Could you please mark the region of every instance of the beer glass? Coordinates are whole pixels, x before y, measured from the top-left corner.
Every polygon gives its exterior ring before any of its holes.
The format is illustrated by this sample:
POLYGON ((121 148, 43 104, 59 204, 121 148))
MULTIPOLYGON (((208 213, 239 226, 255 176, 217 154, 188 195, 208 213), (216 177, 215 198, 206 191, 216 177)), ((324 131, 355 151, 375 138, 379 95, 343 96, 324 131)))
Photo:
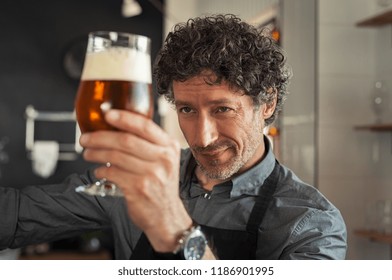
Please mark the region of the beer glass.
MULTIPOLYGON (((128 110, 139 113, 149 118, 153 116, 153 102, 151 80, 150 39, 144 36, 110 31, 97 31, 89 34, 85 59, 81 78, 75 102, 75 108, 78 123, 82 132, 90 132, 98 130, 117 130, 104 121, 104 113, 110 109, 119 109, 128 110)), ((89 185, 77 186, 76 191, 93 195, 108 196, 122 196, 121 190, 113 183, 103 179, 89 185)), ((109 161, 106 166, 110 167, 109 161)))

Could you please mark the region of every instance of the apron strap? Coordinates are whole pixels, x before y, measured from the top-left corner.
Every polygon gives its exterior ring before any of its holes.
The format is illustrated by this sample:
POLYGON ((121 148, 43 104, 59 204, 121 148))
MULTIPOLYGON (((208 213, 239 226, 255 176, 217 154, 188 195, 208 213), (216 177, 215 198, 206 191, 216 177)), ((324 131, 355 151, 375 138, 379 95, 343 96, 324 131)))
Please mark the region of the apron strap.
POLYGON ((267 211, 269 205, 272 200, 274 194, 276 189, 280 172, 281 167, 278 161, 276 159, 274 168, 272 172, 265 181, 262 187, 261 187, 254 206, 250 215, 246 229, 247 232, 251 235, 253 240, 252 243, 257 244, 257 240, 258 230, 260 226, 267 211))

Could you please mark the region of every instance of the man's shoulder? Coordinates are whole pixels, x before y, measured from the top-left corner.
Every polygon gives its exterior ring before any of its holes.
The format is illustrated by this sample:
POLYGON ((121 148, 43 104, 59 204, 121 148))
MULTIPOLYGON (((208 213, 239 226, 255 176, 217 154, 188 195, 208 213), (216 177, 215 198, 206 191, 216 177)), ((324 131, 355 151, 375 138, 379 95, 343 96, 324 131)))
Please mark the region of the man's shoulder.
POLYGON ((327 199, 327 198, 322 192, 313 185, 300 179, 292 170, 288 168, 283 166, 282 171, 280 177, 279 183, 274 196, 276 200, 277 199, 286 202, 282 205, 288 206, 310 208, 322 210, 330 210, 336 207, 327 199))
POLYGON ((270 210, 274 215, 266 217, 267 224, 273 225, 272 228, 280 228, 288 225, 298 233, 313 228, 317 228, 321 231, 329 231, 332 224, 343 233, 345 226, 343 218, 338 208, 318 189, 314 186, 299 179, 291 169, 283 168, 270 210))

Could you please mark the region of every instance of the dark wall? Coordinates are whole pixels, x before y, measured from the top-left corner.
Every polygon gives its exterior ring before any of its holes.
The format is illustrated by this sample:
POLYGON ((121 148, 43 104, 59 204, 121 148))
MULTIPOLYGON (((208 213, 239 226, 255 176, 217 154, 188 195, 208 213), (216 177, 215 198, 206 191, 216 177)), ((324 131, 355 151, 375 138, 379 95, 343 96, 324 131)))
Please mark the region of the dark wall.
MULTIPOLYGON (((73 172, 80 172, 89 166, 80 156, 76 161, 60 161, 55 174, 47 179, 40 178, 32 172, 31 161, 27 159, 25 147, 25 107, 31 104, 39 111, 72 111, 74 99, 78 84, 77 80, 69 77, 64 69, 63 59, 65 54, 74 47, 80 52, 80 48, 85 46, 88 32, 96 30, 111 30, 128 32, 146 35, 152 39, 152 60, 161 46, 162 38, 162 14, 148 1, 138 0, 143 9, 143 14, 130 18, 123 18, 121 14, 122 0, 42 0, 32 1, 2 0, 0 9, 0 152, 4 156, 0 156, 0 186, 18 187, 30 184, 42 184, 58 182, 68 175, 73 172), (2 149, 1 139, 8 139, 8 143, 2 149)), ((73 127, 66 123, 51 124, 42 122, 37 129, 36 139, 46 140, 73 141, 73 127)))

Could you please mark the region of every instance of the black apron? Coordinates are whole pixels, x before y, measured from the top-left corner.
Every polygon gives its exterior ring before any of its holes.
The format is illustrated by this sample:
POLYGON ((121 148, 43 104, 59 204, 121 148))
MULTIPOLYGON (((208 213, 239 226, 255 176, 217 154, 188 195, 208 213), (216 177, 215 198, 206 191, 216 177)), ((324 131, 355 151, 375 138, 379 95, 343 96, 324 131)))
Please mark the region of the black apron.
MULTIPOLYGON (((241 259, 250 260, 256 258, 257 242, 258 231, 264 217, 267 209, 271 201, 276 188, 281 167, 279 163, 276 161, 273 171, 265 181, 260 190, 253 207, 247 224, 246 231, 222 229, 210 227, 204 225, 200 225, 204 234, 206 235, 209 247, 211 248, 215 256, 219 259, 226 259, 230 260, 241 259)), ((155 252, 149 242, 145 234, 143 232, 130 259, 148 260, 155 259, 180 259, 180 256, 168 253, 164 254, 155 252)))

